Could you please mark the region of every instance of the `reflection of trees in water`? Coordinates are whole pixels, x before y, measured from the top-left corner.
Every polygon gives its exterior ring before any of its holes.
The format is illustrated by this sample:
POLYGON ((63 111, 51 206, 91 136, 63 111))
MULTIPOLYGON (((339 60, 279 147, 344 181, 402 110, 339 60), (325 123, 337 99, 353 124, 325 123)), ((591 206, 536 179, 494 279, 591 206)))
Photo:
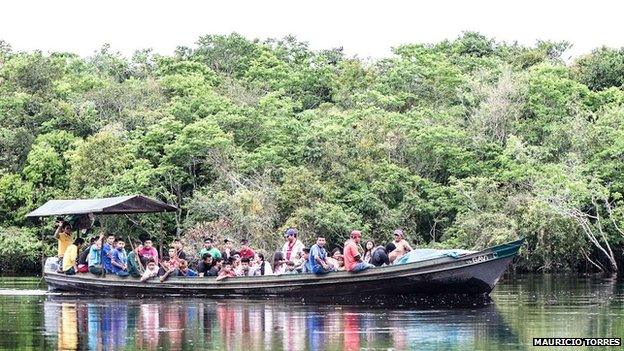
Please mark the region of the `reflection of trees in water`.
POLYGON ((509 325, 516 331, 521 342, 526 345, 532 345, 533 337, 618 337, 624 334, 624 326, 622 312, 624 305, 616 278, 593 277, 557 276, 528 275, 519 277, 511 282, 498 286, 494 294, 494 298, 505 321, 509 325))
POLYGON ((60 324, 46 323, 46 328, 55 328, 54 332, 47 330, 50 335, 56 335, 59 347, 83 349, 238 349, 243 350, 262 349, 309 350, 330 349, 390 348, 401 349, 434 346, 453 349, 470 348, 480 345, 494 344, 502 340, 515 341, 515 336, 504 323, 494 305, 473 309, 459 309, 391 310, 364 308, 360 306, 308 305, 260 301, 221 300, 215 301, 180 299, 172 298, 160 300, 98 300, 91 302, 84 300, 50 300, 45 302, 45 319, 57 319, 60 324))
POLYGON ((369 307, 320 304, 306 304, 290 301, 268 301, 181 299, 173 297, 161 299, 127 300, 74 298, 49 296, 42 302, 39 296, 0 296, 0 349, 55 349, 62 347, 97 350, 106 348, 129 349, 295 349, 404 348, 421 349, 520 349, 532 343, 532 337, 569 336, 619 337, 624 334, 624 282, 617 283, 611 280, 556 276, 551 278, 519 276, 498 286, 493 295, 496 304, 484 308, 462 307, 383 306, 377 309, 373 303, 369 307))

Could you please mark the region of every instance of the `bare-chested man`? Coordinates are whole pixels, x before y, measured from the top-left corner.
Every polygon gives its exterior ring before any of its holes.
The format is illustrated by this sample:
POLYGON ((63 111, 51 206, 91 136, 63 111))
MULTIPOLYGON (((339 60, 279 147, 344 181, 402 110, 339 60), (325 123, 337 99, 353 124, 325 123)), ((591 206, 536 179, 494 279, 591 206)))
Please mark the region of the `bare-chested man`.
POLYGON ((393 251, 389 253, 389 258, 390 262, 394 262, 398 258, 402 256, 408 252, 413 250, 409 244, 404 238, 404 232, 400 229, 396 229, 394 232, 394 241, 393 243, 396 247, 393 251))

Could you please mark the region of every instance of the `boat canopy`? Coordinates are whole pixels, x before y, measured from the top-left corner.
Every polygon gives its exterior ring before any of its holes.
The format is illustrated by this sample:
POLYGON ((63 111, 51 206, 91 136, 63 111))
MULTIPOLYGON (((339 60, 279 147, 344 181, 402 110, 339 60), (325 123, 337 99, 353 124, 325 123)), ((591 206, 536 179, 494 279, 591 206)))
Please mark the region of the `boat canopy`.
POLYGON ((26 217, 39 217, 59 215, 86 214, 90 213, 97 214, 121 214, 144 213, 167 212, 177 211, 177 207, 167 204, 163 202, 140 195, 133 195, 129 196, 124 196, 107 198, 89 199, 57 200, 50 200, 40 207, 26 215, 26 217))

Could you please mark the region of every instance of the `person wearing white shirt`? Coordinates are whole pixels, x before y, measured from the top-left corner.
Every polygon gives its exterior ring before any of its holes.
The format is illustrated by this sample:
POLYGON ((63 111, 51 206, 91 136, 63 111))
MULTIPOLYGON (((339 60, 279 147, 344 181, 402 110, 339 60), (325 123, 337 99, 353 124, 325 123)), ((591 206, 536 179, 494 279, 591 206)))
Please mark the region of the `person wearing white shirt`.
POLYGON ((282 251, 283 256, 285 260, 293 262, 297 266, 299 266, 302 260, 303 252, 302 252, 305 247, 303 243, 297 239, 298 230, 294 228, 289 228, 285 233, 286 242, 283 246, 282 251))

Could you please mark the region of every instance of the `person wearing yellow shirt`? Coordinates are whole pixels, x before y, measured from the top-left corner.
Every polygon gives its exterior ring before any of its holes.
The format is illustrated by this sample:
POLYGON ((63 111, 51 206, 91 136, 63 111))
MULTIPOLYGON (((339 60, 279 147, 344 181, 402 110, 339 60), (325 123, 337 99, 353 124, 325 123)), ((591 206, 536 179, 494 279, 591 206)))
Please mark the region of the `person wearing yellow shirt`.
POLYGON ((71 225, 67 222, 60 220, 55 223, 57 227, 55 233, 55 237, 58 241, 58 253, 57 253, 59 265, 62 265, 63 261, 63 257, 65 252, 72 242, 72 229, 71 225))
POLYGON ((72 244, 68 246, 63 256, 63 265, 62 270, 65 274, 70 275, 75 275, 78 270, 77 263, 78 253, 81 245, 84 244, 84 239, 78 237, 72 244))

